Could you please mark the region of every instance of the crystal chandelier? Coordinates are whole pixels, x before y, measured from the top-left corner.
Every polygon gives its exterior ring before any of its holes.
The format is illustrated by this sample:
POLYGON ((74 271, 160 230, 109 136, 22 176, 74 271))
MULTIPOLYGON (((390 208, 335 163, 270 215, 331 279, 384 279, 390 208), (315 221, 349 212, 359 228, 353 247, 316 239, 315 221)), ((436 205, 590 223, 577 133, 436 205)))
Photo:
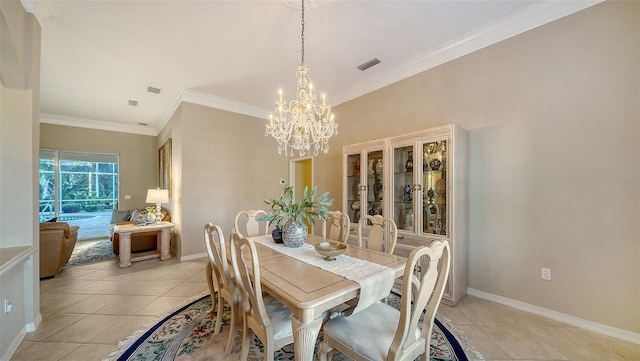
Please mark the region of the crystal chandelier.
POLYGON ((304 61, 304 0, 302 0, 301 45, 301 62, 296 69, 297 87, 297 98, 289 102, 284 100, 282 90, 279 90, 279 98, 275 101, 276 107, 276 116, 272 114, 266 127, 265 136, 271 135, 278 141, 278 153, 293 156, 294 151, 298 151, 301 157, 307 154, 317 155, 321 149, 325 155, 329 149, 328 141, 337 131, 338 124, 334 122, 334 116, 331 110, 331 106, 326 104, 326 96, 322 94, 322 103, 318 104, 317 96, 314 92, 314 88, 310 78, 309 68, 304 61))

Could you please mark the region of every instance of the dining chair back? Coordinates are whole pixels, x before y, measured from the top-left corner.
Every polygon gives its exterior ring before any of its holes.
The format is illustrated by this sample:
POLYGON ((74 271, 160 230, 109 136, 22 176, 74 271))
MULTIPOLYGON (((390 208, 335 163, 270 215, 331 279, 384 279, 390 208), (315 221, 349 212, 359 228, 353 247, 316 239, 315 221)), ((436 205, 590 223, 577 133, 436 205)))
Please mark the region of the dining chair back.
POLYGON ((448 241, 437 240, 426 246, 414 249, 409 256, 404 270, 400 311, 385 303, 380 302, 348 317, 341 315, 335 316, 323 326, 324 338, 319 350, 319 361, 330 360, 335 349, 354 360, 395 361, 411 361, 420 355, 421 361, 429 360, 430 342, 434 319, 443 294, 450 267, 450 250, 448 241), (413 272, 418 263, 424 270, 417 274, 413 272))
POLYGON ((334 211, 329 214, 326 220, 323 220, 322 234, 323 238, 345 243, 347 242, 348 238, 350 224, 350 220, 348 214, 338 211, 334 211))
POLYGON ((264 221, 260 221, 257 219, 267 213, 263 210, 256 210, 252 209, 245 211, 240 211, 236 216, 234 222, 235 231, 244 236, 248 237, 253 236, 264 235, 268 234, 268 222, 264 221))
POLYGON ((260 269, 256 247, 252 239, 240 238, 236 233, 234 241, 236 251, 231 253, 232 263, 242 296, 243 314, 243 329, 240 360, 247 360, 252 333, 260 339, 264 347, 264 361, 273 361, 275 351, 293 342, 292 324, 291 323, 292 313, 288 308, 268 294, 263 294, 260 278, 260 269))
MULTIPOLYGON (((234 348, 233 342, 241 324, 241 297, 227 259, 227 245, 221 228, 208 222, 204 227, 204 234, 205 244, 209 260, 206 270, 207 282, 208 282, 212 300, 212 306, 209 312, 212 313, 217 304, 217 312, 215 320, 214 334, 218 334, 221 330, 224 301, 229 304, 231 311, 231 320, 228 340, 224 350, 225 354, 229 354, 234 348)), ((231 240, 230 249, 232 251, 233 244, 231 240)))
POLYGON ((358 222, 358 246, 363 247, 365 241, 363 235, 363 231, 365 227, 371 227, 367 237, 366 236, 367 248, 388 253, 393 255, 397 240, 397 227, 395 222, 390 218, 384 217, 380 215, 363 215, 358 222))

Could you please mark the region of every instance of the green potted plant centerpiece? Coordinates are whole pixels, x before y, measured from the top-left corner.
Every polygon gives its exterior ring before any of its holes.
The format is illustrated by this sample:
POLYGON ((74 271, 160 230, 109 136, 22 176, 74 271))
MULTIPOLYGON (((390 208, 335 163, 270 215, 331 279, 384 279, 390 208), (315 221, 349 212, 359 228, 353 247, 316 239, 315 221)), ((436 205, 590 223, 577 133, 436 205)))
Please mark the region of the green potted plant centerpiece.
POLYGON ((308 229, 303 220, 305 220, 313 226, 315 226, 315 219, 325 220, 329 213, 328 207, 333 204, 334 199, 328 197, 329 193, 325 192, 321 196, 316 198, 317 192, 317 186, 315 186, 309 191, 308 187, 305 187, 302 198, 297 200, 295 199, 292 186, 288 185, 283 188, 283 193, 280 197, 276 198, 265 199, 265 203, 270 205, 272 209, 258 220, 264 221, 268 221, 270 225, 275 224, 282 229, 282 238, 284 243, 289 247, 299 247, 303 245, 307 239, 308 229))

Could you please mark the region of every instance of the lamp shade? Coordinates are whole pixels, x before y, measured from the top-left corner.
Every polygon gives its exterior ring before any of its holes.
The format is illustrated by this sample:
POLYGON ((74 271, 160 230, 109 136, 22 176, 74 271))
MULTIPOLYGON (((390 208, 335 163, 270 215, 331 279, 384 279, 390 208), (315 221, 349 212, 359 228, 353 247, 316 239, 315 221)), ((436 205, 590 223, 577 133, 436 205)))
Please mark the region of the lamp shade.
POLYGON ((151 203, 155 204, 160 203, 168 203, 169 199, 168 190, 164 189, 149 189, 147 193, 146 202, 147 203, 151 203))

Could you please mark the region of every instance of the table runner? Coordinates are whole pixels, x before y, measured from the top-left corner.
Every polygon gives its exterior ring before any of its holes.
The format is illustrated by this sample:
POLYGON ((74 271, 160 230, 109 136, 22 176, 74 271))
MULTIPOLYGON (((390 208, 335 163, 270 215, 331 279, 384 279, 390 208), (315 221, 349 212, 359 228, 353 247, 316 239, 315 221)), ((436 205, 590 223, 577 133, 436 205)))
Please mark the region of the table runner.
POLYGON ((344 255, 337 256, 335 261, 326 261, 323 256, 317 253, 313 245, 306 243, 302 246, 297 248, 292 248, 282 244, 277 244, 272 240, 271 236, 258 236, 256 237, 249 237, 255 241, 278 252, 282 253, 306 263, 330 272, 350 280, 357 282, 360 286, 360 293, 358 303, 352 314, 354 314, 366 308, 372 304, 389 295, 395 278, 395 274, 394 270, 388 267, 357 258, 344 255))

